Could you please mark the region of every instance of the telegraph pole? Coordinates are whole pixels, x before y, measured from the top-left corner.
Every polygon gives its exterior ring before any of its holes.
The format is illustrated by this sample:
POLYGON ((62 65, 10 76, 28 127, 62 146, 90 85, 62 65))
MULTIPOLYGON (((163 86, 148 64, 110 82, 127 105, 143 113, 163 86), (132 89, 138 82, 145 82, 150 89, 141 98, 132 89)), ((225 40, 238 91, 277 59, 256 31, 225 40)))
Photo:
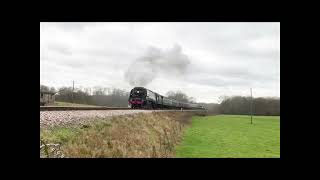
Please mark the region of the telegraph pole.
POLYGON ((252 118, 253 110, 252 112, 253 108, 253 103, 252 92, 252 88, 250 88, 251 96, 251 125, 252 123, 252 118))

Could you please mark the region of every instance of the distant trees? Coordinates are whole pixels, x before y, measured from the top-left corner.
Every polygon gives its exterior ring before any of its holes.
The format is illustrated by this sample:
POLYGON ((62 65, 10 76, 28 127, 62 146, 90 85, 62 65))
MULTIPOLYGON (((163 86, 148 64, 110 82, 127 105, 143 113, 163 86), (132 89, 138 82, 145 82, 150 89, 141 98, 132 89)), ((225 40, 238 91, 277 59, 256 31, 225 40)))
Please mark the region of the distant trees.
POLYGON ((93 92, 92 99, 94 103, 94 105, 105 106, 106 106, 127 107, 128 105, 129 92, 127 92, 124 90, 113 88, 115 89, 108 89, 108 91, 107 91, 103 89, 98 89, 93 92))
POLYGON ((258 115, 280 115, 280 99, 272 98, 255 98, 253 102, 253 109, 255 114, 258 115))
POLYGON ((51 87, 43 85, 40 84, 40 91, 45 91, 56 92, 55 88, 53 87, 51 87))
POLYGON ((167 97, 171 99, 174 99, 181 102, 191 103, 195 103, 195 99, 193 97, 189 97, 184 93, 180 91, 170 91, 166 93, 167 97))
MULTIPOLYGON (((232 97, 227 97, 221 102, 220 107, 220 113, 223 114, 236 114, 249 115, 251 111, 250 106, 251 101, 251 97, 234 96, 232 97)), ((253 98, 253 114, 256 115, 280 115, 280 98, 253 98)))
POLYGON ((74 92, 72 87, 62 87, 57 90, 53 87, 46 86, 40 84, 40 91, 47 91, 56 92, 55 100, 58 101, 75 103, 82 104, 95 105, 104 106, 108 106, 127 107, 128 103, 129 93, 124 90, 113 88, 115 89, 98 87, 93 88, 93 92, 91 92, 91 88, 78 88, 74 89, 74 92))
POLYGON ((50 90, 50 92, 56 92, 56 89, 53 87, 51 87, 50 90))
POLYGON ((216 103, 198 103, 201 105, 204 107, 205 107, 205 108, 209 114, 220 114, 220 104, 216 103))
POLYGON ((56 97, 55 99, 56 101, 71 102, 74 100, 72 96, 75 96, 75 93, 72 94, 73 90, 72 92, 72 87, 61 87, 63 88, 59 88, 58 93, 57 95, 56 93, 56 97))
POLYGON ((40 91, 49 91, 50 88, 48 86, 42 85, 40 83, 40 91))
MULTIPOLYGON (((119 89, 115 88, 111 89, 112 88, 95 87, 92 92, 90 88, 79 89, 75 89, 73 93, 72 87, 62 87, 57 90, 53 87, 50 87, 40 84, 40 91, 48 91, 57 92, 56 97, 55 96, 56 101, 69 102, 92 105, 116 107, 127 107, 128 104, 129 92, 119 89)), ((205 107, 210 114, 230 114, 249 115, 250 113, 251 97, 235 96, 230 97, 226 96, 220 96, 220 103, 197 103, 205 107)), ((258 98, 253 98, 253 115, 280 115, 280 98, 264 98, 260 97, 258 98)), ((186 94, 181 91, 170 91, 165 95, 169 98, 174 99, 178 101, 190 103, 195 103, 195 99, 186 95, 186 94)))
POLYGON ((77 89, 73 92, 72 91, 72 87, 63 87, 59 88, 58 93, 56 96, 56 101, 71 102, 75 103, 84 104, 103 106, 110 106, 127 107, 128 103, 129 94, 125 91, 120 89, 116 89, 116 88, 109 91, 108 92, 106 88, 95 88, 93 91, 92 95, 90 95, 88 89, 85 90, 77 89))

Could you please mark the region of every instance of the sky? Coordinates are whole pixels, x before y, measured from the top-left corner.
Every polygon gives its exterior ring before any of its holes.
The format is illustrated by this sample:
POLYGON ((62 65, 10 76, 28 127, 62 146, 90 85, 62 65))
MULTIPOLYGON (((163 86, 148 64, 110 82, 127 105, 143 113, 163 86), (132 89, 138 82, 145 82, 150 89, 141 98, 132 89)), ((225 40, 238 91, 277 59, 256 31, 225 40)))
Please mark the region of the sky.
POLYGON ((57 88, 64 86, 71 86, 74 80, 76 88, 91 87, 102 87, 117 88, 129 91, 135 86, 143 86, 153 91, 164 95, 169 91, 175 91, 179 90, 194 98, 198 102, 219 103, 220 97, 237 95, 250 96, 250 87, 254 97, 280 97, 280 23, 251 23, 191 22, 134 22, 122 23, 118 22, 58 23, 48 23, 40 22, 40 84, 57 88))

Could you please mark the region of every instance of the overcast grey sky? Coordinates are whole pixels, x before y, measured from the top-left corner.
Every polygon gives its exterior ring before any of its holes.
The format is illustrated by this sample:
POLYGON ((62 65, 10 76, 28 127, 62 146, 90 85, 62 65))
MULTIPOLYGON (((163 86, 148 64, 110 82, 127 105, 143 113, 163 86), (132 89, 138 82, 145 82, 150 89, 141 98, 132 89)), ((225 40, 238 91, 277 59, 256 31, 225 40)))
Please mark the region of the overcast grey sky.
POLYGON ((268 96, 275 96, 280 97, 280 23, 168 23, 131 23, 40 23, 40 83, 57 88, 64 86, 71 86, 74 79, 76 87, 93 87, 98 86, 124 89, 129 91, 134 87, 128 82, 128 78, 136 78, 130 74, 126 76, 126 72, 140 73, 140 78, 149 78, 145 87, 163 95, 170 90, 180 90, 195 98, 197 102, 218 102, 220 96, 249 95, 251 86, 255 97, 268 96), (138 65, 148 56, 157 56, 158 60, 153 57, 147 67, 152 64, 152 71, 156 74, 151 77, 149 72, 139 70, 143 67, 138 65), (179 66, 179 70, 174 69, 179 66))

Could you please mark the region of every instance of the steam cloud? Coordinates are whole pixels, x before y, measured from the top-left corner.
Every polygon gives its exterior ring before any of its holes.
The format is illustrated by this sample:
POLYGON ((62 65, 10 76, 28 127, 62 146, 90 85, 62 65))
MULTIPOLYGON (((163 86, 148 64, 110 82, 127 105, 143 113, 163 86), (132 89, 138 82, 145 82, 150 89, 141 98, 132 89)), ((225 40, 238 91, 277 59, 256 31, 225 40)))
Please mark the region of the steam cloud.
POLYGON ((173 48, 166 51, 154 47, 150 47, 143 56, 134 61, 130 66, 125 73, 125 79, 130 85, 135 86, 144 86, 152 82, 155 77, 160 73, 173 75, 178 76, 185 74, 187 68, 190 63, 189 57, 182 53, 182 49, 179 45, 175 45, 173 48))

